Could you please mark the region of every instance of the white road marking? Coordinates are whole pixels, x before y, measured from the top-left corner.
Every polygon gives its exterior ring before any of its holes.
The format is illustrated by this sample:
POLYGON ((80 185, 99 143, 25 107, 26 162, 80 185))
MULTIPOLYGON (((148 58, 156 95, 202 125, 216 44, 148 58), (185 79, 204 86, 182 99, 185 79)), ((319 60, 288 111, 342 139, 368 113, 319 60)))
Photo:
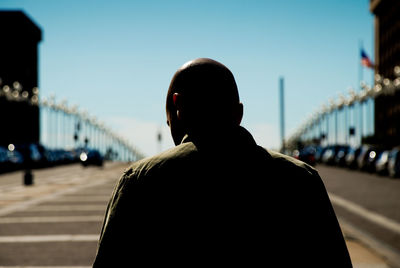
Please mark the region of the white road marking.
POLYGON ((89 188, 108 183, 111 180, 107 178, 99 180, 90 183, 77 185, 73 187, 62 190, 59 191, 48 195, 42 196, 39 197, 34 199, 22 202, 2 208, 0 210, 0 216, 6 215, 16 211, 24 210, 30 207, 38 204, 41 203, 52 200, 56 200, 62 196, 68 194, 74 193, 79 191, 85 189, 89 188))
POLYGON ((43 217, 6 217, 0 218, 0 224, 21 223, 51 223, 72 222, 102 222, 104 218, 104 216, 47 216, 43 217))
POLYGON ((110 197, 113 191, 113 186, 109 186, 105 189, 99 188, 93 190, 91 189, 87 189, 81 192, 78 192, 70 195, 77 196, 106 196, 110 197))
POLYGON ((376 263, 378 264, 364 263, 356 263, 354 264, 353 262, 353 268, 390 268, 390 267, 383 263, 384 264, 376 263))
POLYGON ((377 213, 362 207, 354 203, 336 195, 331 193, 329 193, 330 201, 331 199, 332 203, 342 207, 370 221, 394 232, 398 234, 400 234, 400 223, 397 222, 391 219, 381 215, 377 213))
POLYGON ((55 211, 104 211, 106 210, 106 206, 102 205, 53 205, 45 205, 41 206, 37 206, 29 208, 29 211, 37 211, 35 212, 42 211, 46 212, 55 211))
POLYGON ((57 199, 57 202, 94 202, 98 201, 103 202, 109 201, 110 197, 109 195, 107 196, 63 196, 57 199))
POLYGON ((79 235, 64 234, 60 235, 35 235, 13 236, 0 236, 0 243, 30 243, 51 242, 79 242, 98 241, 99 237, 99 235, 95 235, 89 234, 79 235))
MULTIPOLYGON (((339 222, 341 226, 345 233, 351 237, 356 238, 356 242, 358 240, 361 245, 368 245, 367 248, 372 250, 373 248, 374 254, 385 259, 385 263, 390 264, 400 264, 400 253, 395 249, 379 240, 375 237, 367 233, 362 230, 357 226, 357 227, 350 223, 346 220, 342 218, 339 218, 339 222)), ((362 266, 357 263, 353 262, 353 268, 364 268, 369 266, 362 266)), ((394 265, 393 267, 399 267, 394 265)), ((386 268, 390 268, 387 265, 386 268)))

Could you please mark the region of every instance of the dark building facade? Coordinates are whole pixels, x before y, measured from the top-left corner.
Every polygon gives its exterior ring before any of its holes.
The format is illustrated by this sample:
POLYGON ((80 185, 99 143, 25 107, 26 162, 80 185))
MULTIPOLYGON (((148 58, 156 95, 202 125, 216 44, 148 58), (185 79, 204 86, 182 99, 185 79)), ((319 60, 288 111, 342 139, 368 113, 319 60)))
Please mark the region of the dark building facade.
POLYGON ((0 70, 1 86, 3 93, 0 97, 0 145, 7 145, 11 143, 34 143, 39 142, 40 133, 39 124, 39 109, 37 105, 33 105, 28 102, 35 95, 35 90, 38 86, 38 45, 42 38, 41 30, 23 11, 0 11, 0 70), (12 98, 6 98, 5 91, 15 93, 12 98), (20 98, 23 94, 24 99, 20 98))
MULTIPOLYGON (((395 79, 394 66, 400 66, 400 0, 371 0, 370 5, 370 10, 375 16, 375 73, 391 80, 395 79)), ((379 143, 389 146, 393 146, 400 145, 400 93, 397 91, 394 96, 382 95, 375 99, 375 137, 379 143)))

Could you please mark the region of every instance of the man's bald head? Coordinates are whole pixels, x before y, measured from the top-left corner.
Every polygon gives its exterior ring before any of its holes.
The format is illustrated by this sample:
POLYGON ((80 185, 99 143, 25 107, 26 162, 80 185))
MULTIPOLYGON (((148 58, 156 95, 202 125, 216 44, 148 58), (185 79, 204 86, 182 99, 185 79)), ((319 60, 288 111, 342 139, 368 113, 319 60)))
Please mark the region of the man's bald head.
POLYGON ((227 67, 220 63, 214 60, 205 58, 199 58, 185 63, 175 74, 170 84, 167 99, 167 109, 171 108, 173 103, 172 96, 175 93, 179 93, 192 104, 207 105, 215 105, 222 108, 232 104, 239 103, 239 96, 237 86, 233 75, 227 67))
POLYGON ((166 106, 168 120, 175 143, 179 143, 184 134, 197 134, 201 135, 205 133, 210 134, 215 130, 219 130, 233 127, 239 125, 242 117, 243 108, 240 102, 237 86, 233 75, 227 67, 220 63, 214 60, 206 58, 200 58, 188 62, 178 69, 171 81, 167 95, 166 106))
POLYGON ((185 131, 204 129, 205 126, 220 127, 231 127, 229 126, 240 124, 241 116, 239 121, 237 118, 238 109, 242 111, 242 107, 239 98, 237 86, 233 75, 227 67, 220 63, 214 60, 205 58, 200 58, 185 63, 175 74, 169 86, 166 103, 167 115, 174 117, 177 112, 182 114, 181 122, 185 131))

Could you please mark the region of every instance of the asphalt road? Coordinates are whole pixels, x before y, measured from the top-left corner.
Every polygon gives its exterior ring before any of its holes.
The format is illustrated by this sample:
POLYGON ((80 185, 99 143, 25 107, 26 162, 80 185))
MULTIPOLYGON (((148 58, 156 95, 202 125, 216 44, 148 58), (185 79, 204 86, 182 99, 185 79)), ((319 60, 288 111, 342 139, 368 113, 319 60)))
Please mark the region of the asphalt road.
MULTIPOLYGON (((35 267, 82 268, 91 267, 95 255, 98 238, 106 206, 114 185, 128 164, 108 163, 104 168, 90 167, 84 168, 79 165, 74 165, 34 171, 35 185, 27 187, 22 185, 22 171, 0 175, 0 267, 35 267)), ((389 267, 381 256, 397 257, 400 246, 400 209, 400 181, 361 172, 326 166, 316 166, 325 184, 341 224, 344 228, 349 250, 356 268, 367 267, 389 267), (379 249, 382 255, 377 256, 369 246, 379 249), (362 244, 357 239, 360 237, 364 239, 362 244)))
POLYGON ((106 164, 105 168, 90 167, 84 168, 79 165, 75 165, 35 171, 35 185, 27 187, 22 186, 22 172, 0 175, 0 267, 41 267, 45 266, 66 267, 91 267, 96 251, 97 243, 106 206, 116 181, 122 173, 127 164, 106 164))
POLYGON ((364 238, 366 243, 371 245, 389 258, 392 258, 400 265, 400 179, 393 179, 386 176, 381 176, 376 174, 323 165, 318 165, 317 168, 324 182, 325 186, 328 191, 336 213, 340 221, 356 229, 359 235, 364 238))

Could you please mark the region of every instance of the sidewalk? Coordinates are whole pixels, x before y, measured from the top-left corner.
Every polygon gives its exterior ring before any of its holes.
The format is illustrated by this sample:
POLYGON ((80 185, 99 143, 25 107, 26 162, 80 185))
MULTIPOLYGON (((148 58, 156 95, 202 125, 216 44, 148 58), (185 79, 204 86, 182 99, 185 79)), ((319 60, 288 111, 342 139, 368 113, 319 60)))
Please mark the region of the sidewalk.
POLYGON ((385 256, 382 255, 382 253, 388 253, 384 255, 388 256, 392 253, 384 251, 386 250, 362 233, 358 231, 352 226, 342 220, 339 219, 340 224, 342 229, 352 262, 354 268, 399 268, 400 263, 395 260, 397 256, 395 256, 390 260, 385 256))
POLYGON ((380 256, 371 249, 368 248, 359 241, 352 238, 346 237, 346 242, 351 258, 354 268, 392 268, 380 256))

